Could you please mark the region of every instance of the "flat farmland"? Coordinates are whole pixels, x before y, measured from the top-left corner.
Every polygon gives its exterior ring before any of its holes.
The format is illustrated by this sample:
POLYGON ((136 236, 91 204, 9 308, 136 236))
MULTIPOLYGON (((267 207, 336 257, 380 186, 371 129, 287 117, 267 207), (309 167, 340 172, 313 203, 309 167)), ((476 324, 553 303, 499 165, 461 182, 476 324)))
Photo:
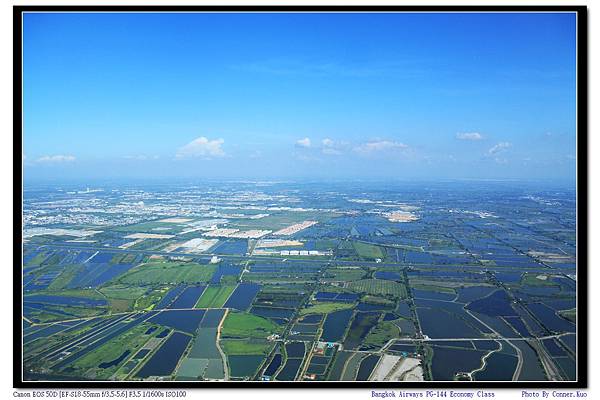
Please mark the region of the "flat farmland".
POLYGON ((376 279, 366 279, 358 281, 350 282, 347 287, 357 292, 373 295, 377 295, 390 296, 399 298, 403 298, 407 296, 407 291, 405 285, 403 284, 392 281, 376 279))
POLYGON ((212 285, 207 287, 195 306, 197 308, 218 308, 222 307, 236 287, 236 285, 212 285))
POLYGON ((138 266, 119 278, 118 281, 125 284, 166 284, 189 283, 204 283, 209 281, 216 270, 216 265, 204 265, 193 263, 171 262, 150 262, 138 266))

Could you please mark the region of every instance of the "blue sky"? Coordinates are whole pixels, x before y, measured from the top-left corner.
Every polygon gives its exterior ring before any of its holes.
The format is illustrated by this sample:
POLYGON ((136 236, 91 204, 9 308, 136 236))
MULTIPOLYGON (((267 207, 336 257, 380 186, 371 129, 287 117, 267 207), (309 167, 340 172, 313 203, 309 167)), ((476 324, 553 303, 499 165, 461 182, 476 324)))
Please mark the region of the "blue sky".
POLYGON ((573 181, 575 175, 576 91, 576 63, 575 18, 574 14, 27 14, 24 19, 24 149, 26 178, 144 178, 195 177, 383 179, 553 179, 573 181))

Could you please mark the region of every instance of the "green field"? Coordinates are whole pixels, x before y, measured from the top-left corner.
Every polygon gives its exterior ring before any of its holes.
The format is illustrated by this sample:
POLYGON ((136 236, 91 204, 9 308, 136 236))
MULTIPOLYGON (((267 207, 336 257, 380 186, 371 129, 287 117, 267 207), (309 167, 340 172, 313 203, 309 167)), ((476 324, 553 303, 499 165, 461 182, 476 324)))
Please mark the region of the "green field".
POLYGON ((195 307, 198 308, 219 308, 223 306, 227 299, 233 291, 237 285, 230 285, 222 286, 212 285, 207 287, 199 299, 195 307))
POLYGON ((376 279, 365 279, 348 283, 348 288, 349 288, 357 292, 373 295, 387 295, 395 297, 406 297, 407 293, 405 285, 392 281, 376 279))
POLYGON ((239 355, 262 354, 268 354, 272 348, 274 344, 272 342, 262 341, 234 340, 220 340, 220 346, 227 355, 239 355))
POLYGON ((315 314, 325 314, 330 313, 336 311, 347 309, 354 308, 354 303, 348 303, 320 302, 310 306, 306 308, 300 310, 300 315, 315 314))
POLYGON ((576 323, 576 309, 570 309, 572 310, 567 310, 559 311, 559 315, 575 323, 576 323))
POLYGON ((221 337, 238 338, 244 339, 249 338, 261 338, 263 339, 274 333, 278 333, 281 331, 281 327, 267 319, 246 313, 236 312, 229 312, 223 324, 221 333, 221 337))
POLYGON ((115 264, 133 264, 137 256, 137 254, 126 254, 118 253, 120 254, 115 254, 111 260, 110 263, 115 264))
POLYGON ((326 282, 329 281, 350 281, 362 279, 366 275, 366 271, 360 268, 329 268, 325 273, 322 280, 326 282))
POLYGON ((400 335, 400 330, 396 325, 389 321, 383 321, 378 324, 367 336, 363 343, 364 346, 371 348, 379 348, 386 344, 390 339, 398 338, 400 335))
POLYGON ((139 265, 117 279, 119 283, 135 285, 146 284, 162 284, 195 283, 204 283, 210 280, 216 269, 216 265, 202 265, 194 263, 178 262, 151 262, 139 265))
POLYGON ((147 292, 147 288, 134 286, 116 285, 112 285, 99 289, 102 294, 106 296, 109 302, 111 310, 114 313, 129 311, 133 310, 135 302, 135 300, 143 296, 147 292))
POLYGON ((66 265, 63 270, 50 284, 47 289, 50 290, 60 290, 66 287, 79 271, 82 268, 81 265, 66 265))
POLYGON ((377 258, 381 259, 385 258, 385 254, 381 247, 367 243, 359 242, 354 241, 352 244, 359 257, 369 259, 377 259, 377 258))
POLYGON ((185 229, 177 224, 154 221, 149 222, 145 222, 132 225, 122 226, 116 227, 112 229, 113 231, 137 233, 145 233, 168 234, 173 234, 185 229))
POLYGON ((107 286, 98 290, 108 298, 121 299, 134 300, 140 297, 146 293, 148 289, 143 287, 122 285, 117 284, 115 285, 107 286))
POLYGON ((551 277, 545 274, 533 273, 527 273, 522 276, 521 284, 535 286, 549 286, 558 285, 554 282, 553 282, 551 277), (538 276, 546 278, 539 279, 538 276))

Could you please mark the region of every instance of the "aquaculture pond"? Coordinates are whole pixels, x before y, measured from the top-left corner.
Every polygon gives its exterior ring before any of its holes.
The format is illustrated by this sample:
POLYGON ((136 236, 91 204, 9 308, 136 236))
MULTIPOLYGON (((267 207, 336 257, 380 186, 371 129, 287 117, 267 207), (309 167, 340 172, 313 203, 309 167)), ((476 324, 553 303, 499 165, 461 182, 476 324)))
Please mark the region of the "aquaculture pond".
POLYGON ((278 354, 275 354, 273 358, 264 372, 263 375, 266 376, 270 377, 274 375, 277 370, 278 370, 282 363, 283 358, 281 354, 277 353, 278 354))
POLYGON ((330 371, 329 375, 328 380, 333 381, 340 381, 344 370, 344 367, 349 358, 353 356, 355 353, 345 351, 341 351, 336 354, 335 358, 330 371))
POLYGON ((192 338, 189 336, 179 332, 174 332, 144 365, 137 373, 135 377, 144 378, 152 376, 166 376, 171 375, 177 365, 178 362, 192 338))
POLYGON ((302 342, 292 342, 286 344, 285 347, 286 354, 288 359, 291 358, 303 358, 305 353, 305 344, 302 342))
POLYGON ((522 381, 545 381, 547 378, 536 353, 533 349, 526 341, 520 340, 515 340, 510 342, 520 349, 523 362, 520 375, 519 375, 518 379, 522 381))
POLYGON ((449 301, 453 300, 456 296, 455 294, 451 293, 442 292, 427 290, 413 289, 413 294, 415 298, 425 299, 442 300, 449 301))
POLYGON ((498 279, 500 282, 505 283, 516 283, 520 282, 522 274, 521 272, 495 272, 494 274, 497 280, 498 279))
POLYGON ((448 348, 433 346, 433 356, 431 369, 434 380, 440 380, 451 381, 458 372, 469 372, 478 368, 481 364, 481 359, 485 352, 472 350, 466 350, 455 348, 448 348), (455 361, 460 359, 460 363, 455 361))
POLYGON ((225 314, 225 309, 207 309, 202 320, 200 324, 202 328, 217 327, 225 314))
POLYGON ((530 337, 531 335, 523 321, 518 317, 506 317, 504 318, 521 336, 526 337, 530 337))
POLYGON ((127 358, 127 356, 132 352, 129 350, 125 350, 121 355, 113 360, 108 362, 104 362, 99 364, 99 368, 105 369, 120 364, 121 362, 127 358))
POLYGON ((560 341, 568 347, 571 351, 575 353, 576 351, 576 337, 573 333, 568 335, 564 335, 560 337, 560 341))
POLYGON ((166 326, 190 333, 194 333, 198 327, 204 315, 205 310, 175 310, 171 311, 162 311, 150 320, 150 322, 166 326))
POLYGON ((551 338, 547 339, 543 339, 542 342, 544 346, 550 355, 558 357, 562 356, 566 356, 567 354, 554 338, 551 338))
POLYGON ((199 286, 189 286, 178 296, 176 300, 171 303, 168 307, 170 309, 180 309, 193 308, 207 286, 201 285, 199 286))
POLYGON ((222 262, 217 268, 210 281, 211 284, 219 284, 223 276, 238 276, 241 270, 241 266, 226 264, 222 262))
POLYGON ((412 317, 412 313, 410 307, 408 303, 404 301, 399 301, 397 304, 395 312, 399 315, 405 318, 410 318, 412 317))
POLYGON ((217 328, 201 328, 197 330, 197 335, 188 356, 192 358, 196 358, 213 359, 221 358, 220 353, 216 345, 217 333, 217 328))
POLYGON ((243 255, 247 253, 248 245, 247 240, 227 240, 216 245, 211 251, 216 254, 235 255, 243 255))
POLYGON ((487 296, 494 291, 497 290, 497 287, 485 286, 469 286, 471 287, 460 288, 456 289, 458 296, 457 302, 466 303, 482 298, 487 296))
POLYGON ((322 292, 317 292, 314 297, 317 301, 321 301, 340 302, 352 303, 357 300, 359 296, 358 294, 348 293, 323 292, 322 292))
MULTIPOLYGON (((84 263, 79 267, 79 271, 69 282, 66 287, 70 289, 72 288, 89 287, 97 287, 126 272, 134 266, 133 264, 109 264, 107 261, 102 263, 84 263)), ((112 254, 110 254, 110 255, 112 259, 112 254)))
POLYGON ((439 309, 425 308, 418 308, 417 311, 422 330, 424 334, 431 338, 469 338, 480 337, 481 333, 469 325, 462 319, 458 318, 454 315, 439 309))
POLYGON ((259 291, 261 286, 257 284, 249 283, 240 283, 236 288, 230 296, 226 302, 223 307, 228 308, 234 308, 242 311, 246 311, 259 291))
POLYGON ((376 324, 381 314, 377 312, 362 312, 356 313, 355 317, 350 327, 343 344, 345 349, 355 349, 359 347, 368 333, 376 324))
POLYGON ((280 308, 264 307, 255 306, 250 309, 250 313, 259 316, 269 318, 284 319, 288 319, 294 314, 295 310, 293 309, 280 308))
POLYGON ((93 299, 81 297, 73 297, 50 295, 44 295, 38 294, 36 295, 29 295, 24 297, 24 302, 27 303, 31 302, 38 303, 46 303, 54 305, 68 306, 83 307, 87 307, 91 308, 105 306, 109 303, 104 299, 93 299))
POLYGON ((161 309, 167 308, 174 300, 174 299, 178 296, 185 290, 186 286, 184 285, 180 285, 171 289, 167 292, 156 306, 155 308, 160 310, 161 309))
POLYGON ((50 336, 61 331, 63 331, 70 327, 58 324, 54 324, 43 328, 26 335, 23 339, 24 344, 28 344, 39 338, 46 337, 50 336))
POLYGON ((539 319, 546 328, 552 331, 559 332, 575 332, 575 325, 569 321, 563 318, 558 316, 555 311, 543 304, 537 303, 532 303, 527 306, 532 313, 539 319))
POLYGON ((302 358, 288 358, 284 366, 277 375, 276 379, 280 381, 293 381, 295 378, 302 363, 302 358))
POLYGON ((302 323, 311 324, 315 324, 319 323, 323 319, 323 315, 321 314, 311 314, 305 316, 300 320, 302 323))
POLYGON ((518 361, 517 357, 497 352, 493 352, 486 360, 486 368, 482 371, 478 371, 474 376, 474 380, 481 381, 511 381, 515 371, 518 361))
POLYGON ((358 370, 356 381, 366 381, 369 377, 377 364, 381 356, 373 354, 368 356, 362 361, 358 370))
POLYGON ((401 343, 396 343, 389 347, 389 350, 392 351, 404 353, 414 353, 417 351, 417 347, 415 344, 401 343))
POLYGON ((381 271, 377 271, 373 274, 376 279, 380 279, 396 281, 402 281, 403 279, 401 274, 396 272, 381 271))
POLYGON ((321 341, 332 342, 340 342, 342 339, 347 326, 352 316, 353 310, 342 310, 340 311, 334 312, 327 314, 326 318, 323 325, 323 332, 321 336, 321 341))
POLYGON ((515 316, 517 315, 511 305, 511 300, 505 290, 498 290, 483 298, 473 301, 466 306, 467 309, 490 316, 515 316))
POLYGON ((473 341, 474 344, 477 349, 482 350, 496 350, 500 349, 501 345, 497 342, 492 340, 476 340, 478 341, 473 341))
POLYGON ((237 377, 252 377, 256 372, 258 368, 264 360, 264 355, 229 355, 228 358, 229 366, 231 375, 237 377))
POLYGON ((398 319, 393 322, 400 330, 402 332, 400 332, 402 336, 414 336, 416 333, 416 328, 413 322, 413 321, 405 319, 398 319))

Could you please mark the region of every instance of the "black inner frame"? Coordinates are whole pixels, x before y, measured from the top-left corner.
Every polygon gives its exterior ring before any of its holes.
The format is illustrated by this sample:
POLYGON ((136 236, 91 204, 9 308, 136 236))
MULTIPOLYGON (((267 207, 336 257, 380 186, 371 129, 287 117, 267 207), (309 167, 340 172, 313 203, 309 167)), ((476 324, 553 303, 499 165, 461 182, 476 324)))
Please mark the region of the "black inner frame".
POLYGON ((251 6, 91 6, 13 6, 13 217, 13 387, 34 389, 51 388, 143 389, 148 388, 164 389, 181 388, 189 389, 210 388, 354 388, 423 389, 427 388, 488 389, 535 389, 550 388, 573 389, 588 387, 588 264, 587 256, 588 248, 588 175, 587 139, 588 133, 588 98, 587 79, 588 71, 587 6, 251 6), (180 381, 157 382, 153 381, 23 381, 22 346, 22 190, 23 169, 22 133, 22 14, 27 12, 193 12, 260 12, 264 13, 299 12, 329 13, 342 12, 387 12, 391 13, 412 12, 430 13, 435 12, 525 12, 571 12, 577 14, 577 134, 577 228, 576 232, 577 238, 577 381, 568 381, 527 382, 521 381, 485 382, 470 381, 374 382, 325 381, 321 382, 202 381, 198 382, 180 381))

